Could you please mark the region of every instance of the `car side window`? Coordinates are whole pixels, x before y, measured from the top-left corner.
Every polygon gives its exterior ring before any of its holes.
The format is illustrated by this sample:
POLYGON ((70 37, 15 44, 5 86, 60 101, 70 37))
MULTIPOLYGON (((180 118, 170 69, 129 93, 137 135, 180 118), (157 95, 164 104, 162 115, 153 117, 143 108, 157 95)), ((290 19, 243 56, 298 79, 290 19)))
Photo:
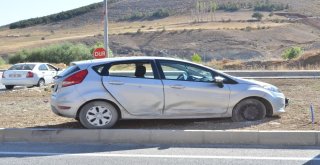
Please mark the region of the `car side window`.
POLYGON ((172 62, 160 61, 160 65, 162 69, 164 76, 165 79, 170 80, 188 81, 203 82, 212 82, 214 79, 212 72, 205 68, 203 68, 193 65, 187 63, 177 62, 179 63, 172 62))
POLYGON ((43 71, 47 71, 48 69, 45 64, 41 64, 39 67, 39 70, 43 71))
POLYGON ((122 77, 142 78, 144 78, 155 79, 154 74, 151 63, 149 62, 130 62, 128 63, 118 63, 112 64, 108 71, 109 75, 109 76, 122 77))
POLYGON ((57 71, 57 69, 50 65, 47 65, 50 71, 57 71))

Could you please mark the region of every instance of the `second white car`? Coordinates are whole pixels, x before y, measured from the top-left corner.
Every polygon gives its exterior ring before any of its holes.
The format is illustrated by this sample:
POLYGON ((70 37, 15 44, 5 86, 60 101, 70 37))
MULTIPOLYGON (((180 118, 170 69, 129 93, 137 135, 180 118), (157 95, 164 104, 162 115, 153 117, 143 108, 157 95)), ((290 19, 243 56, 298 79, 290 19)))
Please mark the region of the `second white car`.
POLYGON ((46 63, 19 63, 14 65, 4 72, 2 75, 1 84, 5 85, 6 89, 13 89, 15 85, 16 86, 25 86, 29 87, 36 86, 42 86, 53 82, 53 77, 57 75, 60 69, 50 64, 46 63))

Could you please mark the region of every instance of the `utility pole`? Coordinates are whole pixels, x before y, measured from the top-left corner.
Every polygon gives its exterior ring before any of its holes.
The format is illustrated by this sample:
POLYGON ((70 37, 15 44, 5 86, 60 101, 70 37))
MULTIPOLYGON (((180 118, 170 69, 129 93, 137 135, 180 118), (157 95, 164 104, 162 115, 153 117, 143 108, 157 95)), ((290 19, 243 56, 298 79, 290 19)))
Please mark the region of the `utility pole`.
POLYGON ((107 4, 107 0, 104 0, 104 11, 105 9, 104 14, 105 12, 104 17, 104 47, 106 51, 106 52, 108 55, 109 58, 110 56, 109 51, 109 47, 108 32, 108 15, 107 4))

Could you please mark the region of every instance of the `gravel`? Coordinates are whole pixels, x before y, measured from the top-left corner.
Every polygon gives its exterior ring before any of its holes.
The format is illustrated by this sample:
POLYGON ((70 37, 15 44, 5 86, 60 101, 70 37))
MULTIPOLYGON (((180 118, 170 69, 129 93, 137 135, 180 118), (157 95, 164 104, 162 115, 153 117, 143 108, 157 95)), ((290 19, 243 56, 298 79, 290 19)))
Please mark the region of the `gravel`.
MULTIPOLYGON (((240 122, 238 123, 232 122, 230 118, 218 119, 196 119, 164 120, 127 120, 119 121, 114 128, 123 129, 181 129, 185 130, 189 129, 214 130, 320 130, 320 115, 319 104, 320 84, 317 79, 290 79, 286 80, 276 79, 274 80, 261 80, 273 84, 280 88, 290 100, 290 105, 286 108, 287 113, 283 114, 279 117, 271 117, 260 121, 246 122, 240 122), (311 124, 310 104, 313 104, 315 111, 315 123, 311 124)), ((83 128, 76 120, 57 116, 51 112, 50 105, 50 92, 49 87, 43 88, 33 87, 35 88, 26 88, 22 87, 9 91, 0 88, 0 127, 5 128, 83 128)))

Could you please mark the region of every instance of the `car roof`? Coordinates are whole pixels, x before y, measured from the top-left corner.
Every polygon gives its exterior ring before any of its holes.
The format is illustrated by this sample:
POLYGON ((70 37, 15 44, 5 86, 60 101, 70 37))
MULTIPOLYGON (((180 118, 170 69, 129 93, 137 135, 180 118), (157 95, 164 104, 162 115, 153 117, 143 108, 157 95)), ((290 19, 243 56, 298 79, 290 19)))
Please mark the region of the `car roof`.
POLYGON ((76 61, 71 63, 71 64, 76 65, 96 64, 104 63, 108 62, 112 62, 136 60, 171 60, 178 61, 189 62, 184 60, 172 58, 166 57, 147 56, 134 56, 132 57, 117 57, 111 58, 97 59, 81 61, 76 61))
POLYGON ((49 64, 47 63, 33 62, 28 62, 24 63, 17 63, 13 65, 16 65, 29 64, 35 65, 40 64, 49 64))
POLYGON ((215 71, 224 75, 226 73, 222 73, 222 72, 209 67, 202 64, 197 64, 190 61, 179 59, 167 57, 148 56, 132 56, 130 57, 117 57, 111 58, 97 59, 81 61, 71 62, 71 65, 76 65, 80 67, 81 68, 86 68, 93 65, 98 65, 107 63, 112 62, 117 62, 135 60, 168 60, 180 62, 188 63, 204 67, 211 70, 215 70, 215 71))

